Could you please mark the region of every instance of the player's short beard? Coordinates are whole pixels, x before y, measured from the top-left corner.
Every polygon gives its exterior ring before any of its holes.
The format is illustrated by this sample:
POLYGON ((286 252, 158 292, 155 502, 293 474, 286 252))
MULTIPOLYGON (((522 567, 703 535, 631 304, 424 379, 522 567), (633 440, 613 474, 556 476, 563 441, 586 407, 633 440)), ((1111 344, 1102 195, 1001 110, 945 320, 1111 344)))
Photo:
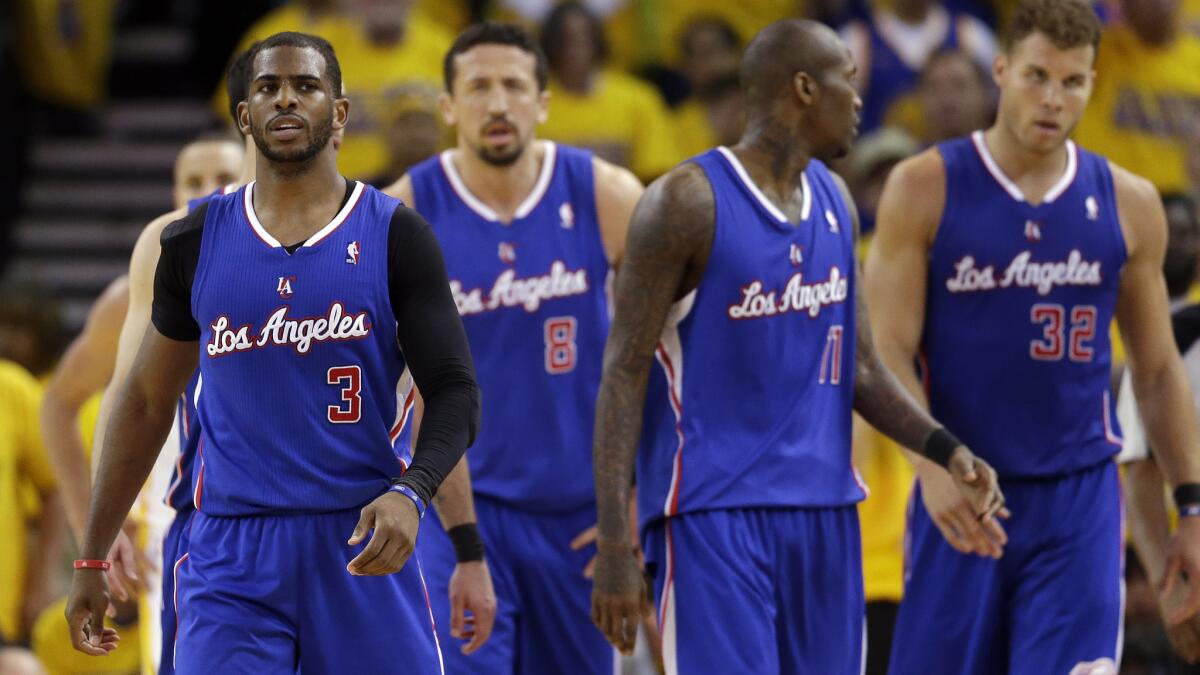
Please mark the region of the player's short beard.
POLYGON ((500 167, 512 166, 521 156, 525 149, 525 143, 520 143, 515 145, 509 150, 502 153, 496 153, 491 151, 485 146, 481 145, 478 149, 478 156, 485 162, 493 166, 500 167))
POLYGON ((266 137, 267 127, 269 122, 260 129, 251 121, 252 138, 261 154, 269 161, 273 163, 305 163, 317 156, 328 144, 332 136, 332 113, 319 123, 306 125, 310 132, 310 143, 298 154, 286 154, 277 152, 269 147, 266 137))

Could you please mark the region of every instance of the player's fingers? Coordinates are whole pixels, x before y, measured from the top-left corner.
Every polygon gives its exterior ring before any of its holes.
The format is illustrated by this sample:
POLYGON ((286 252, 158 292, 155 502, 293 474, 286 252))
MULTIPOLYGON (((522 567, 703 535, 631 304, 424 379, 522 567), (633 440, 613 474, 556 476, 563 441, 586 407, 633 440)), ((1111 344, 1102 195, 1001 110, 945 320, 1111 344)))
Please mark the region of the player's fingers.
POLYGON ((997 519, 992 516, 983 521, 983 529, 990 540, 1002 547, 1008 543, 1007 535, 1004 529, 997 519))
POLYGON ((987 556, 994 556, 998 554, 998 548, 988 538, 969 505, 962 503, 953 510, 956 526, 968 542, 974 554, 987 556))
POLYGON ((387 542, 385 533, 377 529, 366 546, 347 566, 347 570, 352 574, 364 574, 365 567, 374 560, 380 554, 387 542))
POLYGON ((374 510, 372 506, 368 505, 361 510, 359 519, 350 537, 347 542, 350 545, 357 545, 364 539, 371 528, 374 524, 374 510))
POLYGON ((473 623, 473 628, 464 631, 464 637, 469 637, 470 641, 462 649, 463 654, 470 654, 482 647, 489 638, 493 628, 495 616, 495 608, 493 604, 491 610, 476 611, 473 623))
POLYGON ((620 651, 625 655, 632 655, 636 642, 637 630, 640 620, 640 602, 635 601, 625 606, 620 627, 621 633, 621 644, 620 651))
POLYGON ((596 564, 597 556, 593 556, 585 566, 583 572, 583 576, 588 579, 592 579, 594 575, 594 569, 596 564))
POLYGON ((123 602, 129 600, 129 593, 124 584, 121 576, 116 568, 110 567, 105 573, 110 587, 110 591, 114 597, 123 602))
POLYGON ((1168 553, 1163 579, 1160 583, 1160 594, 1164 599, 1169 598, 1179 580, 1182 564, 1180 559, 1177 554, 1168 553))
POLYGON ((972 552, 971 548, 959 533, 951 518, 944 515, 933 516, 933 521, 935 525, 941 533, 948 544, 957 551, 961 553, 968 554, 972 552))
MULTIPOLYGON (((397 564, 400 545, 393 539, 387 538, 384 542, 378 554, 374 558, 362 566, 361 574, 371 576, 379 576, 389 574, 399 569, 392 566, 397 564)), ((380 537, 377 529, 376 538, 380 537)))
POLYGON ((598 527, 595 524, 580 533, 570 542, 570 550, 579 550, 596 541, 598 533, 598 527))
POLYGON ((132 591, 146 590, 138 573, 138 562, 135 548, 127 538, 122 538, 116 552, 114 567, 120 565, 120 574, 127 578, 132 591))
MULTIPOLYGON (((1188 583, 1189 591, 1185 602, 1172 613, 1171 624, 1177 624, 1186 620, 1196 615, 1200 610, 1200 583, 1188 583)), ((1200 578, 1200 575, 1194 573, 1189 575, 1189 578, 1195 579, 1200 578)))
POLYGON ((450 632, 453 637, 462 637, 462 633, 465 621, 465 613, 467 605, 465 594, 452 589, 450 593, 451 616, 450 621, 450 632))

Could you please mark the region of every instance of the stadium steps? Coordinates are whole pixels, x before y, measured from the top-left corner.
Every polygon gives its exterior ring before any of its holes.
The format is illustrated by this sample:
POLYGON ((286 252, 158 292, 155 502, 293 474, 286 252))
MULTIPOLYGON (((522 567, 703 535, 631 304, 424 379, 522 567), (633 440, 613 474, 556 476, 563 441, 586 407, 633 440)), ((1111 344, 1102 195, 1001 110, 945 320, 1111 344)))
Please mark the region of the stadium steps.
POLYGON ((112 98, 97 114, 94 135, 83 137, 39 136, 31 142, 31 173, 23 188, 24 207, 13 232, 16 251, 10 275, 15 281, 36 283, 61 304, 67 329, 73 334, 82 327, 93 300, 114 278, 127 271, 129 256, 140 231, 150 220, 172 209, 172 171, 176 153, 185 143, 211 125, 207 101, 180 93, 189 55, 186 34, 168 26, 141 26, 117 32, 114 55, 112 98))

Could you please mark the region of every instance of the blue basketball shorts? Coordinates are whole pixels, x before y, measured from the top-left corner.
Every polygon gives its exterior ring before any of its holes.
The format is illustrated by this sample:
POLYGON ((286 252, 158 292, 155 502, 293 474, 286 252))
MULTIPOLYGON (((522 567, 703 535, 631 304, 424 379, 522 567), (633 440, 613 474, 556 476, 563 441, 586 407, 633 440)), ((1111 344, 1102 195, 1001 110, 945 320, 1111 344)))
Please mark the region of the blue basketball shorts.
POLYGON ((177 560, 187 551, 187 526, 195 509, 188 508, 177 512, 164 537, 162 549, 163 556, 162 565, 162 589, 160 618, 161 632, 161 646, 158 675, 173 675, 175 671, 174 666, 174 650, 177 627, 177 615, 175 609, 175 573, 177 560))

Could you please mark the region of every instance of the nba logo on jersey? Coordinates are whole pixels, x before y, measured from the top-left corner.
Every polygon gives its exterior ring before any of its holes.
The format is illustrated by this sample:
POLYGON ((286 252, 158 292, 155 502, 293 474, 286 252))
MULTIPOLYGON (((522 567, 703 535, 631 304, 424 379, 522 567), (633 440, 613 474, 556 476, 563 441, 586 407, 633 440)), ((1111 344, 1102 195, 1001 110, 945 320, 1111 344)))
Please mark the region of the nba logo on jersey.
POLYGON ((292 282, 296 280, 296 276, 281 276, 278 278, 277 291, 281 298, 287 299, 293 295, 292 286, 292 282))
POLYGON ((1038 222, 1031 220, 1027 220, 1025 224, 1025 230, 1024 232, 1025 236, 1029 241, 1034 242, 1040 241, 1042 237, 1041 232, 1040 225, 1038 222))
POLYGON ((1094 196, 1089 196, 1085 201, 1085 207, 1088 220, 1095 221, 1098 219, 1098 205, 1094 196))
POLYGON ((360 251, 359 246, 357 241, 352 241, 347 246, 347 254, 346 263, 357 265, 360 251))
POLYGON ((825 217, 831 233, 839 233, 839 224, 835 214, 830 210, 826 209, 825 212, 825 217))
POLYGON ((563 229, 573 229, 575 224, 574 214, 570 203, 565 202, 560 205, 559 211, 560 225, 563 229))
POLYGON ((508 242, 500 242, 498 248, 498 256, 501 261, 507 264, 514 264, 516 258, 515 245, 508 242))

